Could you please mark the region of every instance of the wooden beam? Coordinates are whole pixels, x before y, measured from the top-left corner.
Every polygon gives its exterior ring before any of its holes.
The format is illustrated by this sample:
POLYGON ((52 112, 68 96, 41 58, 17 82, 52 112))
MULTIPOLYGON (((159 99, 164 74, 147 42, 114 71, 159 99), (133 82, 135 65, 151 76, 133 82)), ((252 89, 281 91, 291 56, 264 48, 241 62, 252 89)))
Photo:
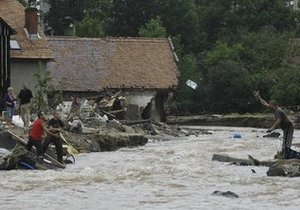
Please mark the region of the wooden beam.
MULTIPOLYGON (((45 158, 51 161, 54 165, 60 168, 63 168, 64 170, 65 166, 65 165, 61 163, 47 154, 45 152, 44 156, 47 157, 45 158)), ((7 132, 18 140, 18 142, 19 142, 25 146, 27 143, 24 139, 10 131, 10 130, 5 131, 7 132)))

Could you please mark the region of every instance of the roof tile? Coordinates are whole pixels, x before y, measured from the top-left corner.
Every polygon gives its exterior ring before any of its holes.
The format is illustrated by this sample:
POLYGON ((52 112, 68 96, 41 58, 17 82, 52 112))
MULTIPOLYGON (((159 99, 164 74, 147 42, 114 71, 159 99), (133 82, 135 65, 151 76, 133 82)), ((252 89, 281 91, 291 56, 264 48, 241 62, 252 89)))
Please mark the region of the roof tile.
POLYGON ((72 91, 97 91, 106 88, 135 88, 158 89, 163 89, 174 88, 178 82, 177 78, 178 72, 176 64, 174 59, 172 50, 167 39, 153 39, 131 38, 104 38, 100 39, 92 38, 49 38, 48 42, 54 53, 55 61, 48 64, 48 69, 54 79, 54 85, 57 89, 72 91))

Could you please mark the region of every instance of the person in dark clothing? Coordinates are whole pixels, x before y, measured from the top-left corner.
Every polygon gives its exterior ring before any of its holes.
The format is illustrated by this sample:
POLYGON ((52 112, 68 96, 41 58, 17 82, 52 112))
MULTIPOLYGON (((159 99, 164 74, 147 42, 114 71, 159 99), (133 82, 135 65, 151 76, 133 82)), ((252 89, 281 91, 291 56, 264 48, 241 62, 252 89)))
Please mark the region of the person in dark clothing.
POLYGON ((25 129, 27 129, 29 125, 30 119, 30 108, 31 100, 33 97, 31 90, 27 88, 27 84, 25 82, 23 85, 23 89, 19 92, 18 97, 20 101, 20 113, 22 120, 24 124, 25 129))
POLYGON ((256 98, 260 103, 266 107, 271 109, 273 112, 275 116, 276 121, 275 122, 267 131, 267 132, 271 132, 277 128, 281 128, 283 131, 283 136, 282 149, 281 153, 285 159, 293 158, 295 158, 290 156, 294 152, 291 149, 292 140, 293 140, 294 127, 292 122, 284 111, 280 108, 278 103, 274 100, 270 100, 268 104, 264 99, 262 99, 258 91, 254 91, 253 93, 256 98))
POLYGON ((57 156, 57 160, 62 163, 63 163, 62 156, 63 158, 63 154, 62 141, 59 134, 62 130, 64 126, 64 124, 60 118, 59 113, 56 111, 54 111, 53 114, 53 118, 49 120, 48 125, 49 130, 53 133, 57 135, 54 136, 50 135, 51 136, 47 136, 43 144, 43 152, 45 153, 50 143, 52 143, 55 145, 57 156))
POLYGON ((25 147, 28 151, 31 151, 33 145, 34 146, 36 147, 38 159, 42 159, 43 153, 43 149, 42 142, 44 137, 44 133, 46 133, 52 136, 57 137, 58 137, 58 135, 53 133, 46 128, 45 123, 45 115, 43 112, 39 112, 38 114, 38 118, 34 121, 30 128, 29 133, 29 139, 25 147))

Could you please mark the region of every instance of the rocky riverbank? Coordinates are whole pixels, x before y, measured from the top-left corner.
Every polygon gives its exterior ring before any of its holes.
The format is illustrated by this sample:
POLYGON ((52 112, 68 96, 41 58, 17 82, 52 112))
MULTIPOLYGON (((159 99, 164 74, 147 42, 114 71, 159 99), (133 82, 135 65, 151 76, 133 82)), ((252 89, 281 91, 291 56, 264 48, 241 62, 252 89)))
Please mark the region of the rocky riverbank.
MULTIPOLYGON (((174 137, 177 137, 193 135, 200 135, 208 132, 204 130, 190 130, 182 129, 176 125, 168 125, 163 123, 153 122, 149 122, 140 124, 132 125, 125 125, 114 122, 108 122, 104 124, 100 125, 95 125, 92 127, 87 128, 85 127, 82 129, 70 131, 69 128, 64 130, 62 134, 66 141, 70 145, 74 148, 80 153, 94 152, 113 151, 123 147, 134 147, 141 146, 145 145, 148 141, 150 139, 168 140, 174 137)), ((23 129, 17 126, 8 129, 21 138, 27 140, 27 134, 24 133, 23 129)))
MULTIPOLYGON (((232 115, 212 115, 190 116, 167 116, 167 123, 161 123, 148 120, 126 123, 121 123, 114 120, 108 121, 104 123, 99 121, 89 121, 84 125, 80 123, 73 128, 72 125, 66 128, 63 135, 68 144, 81 153, 91 152, 114 151, 123 147, 135 147, 145 145, 149 139, 164 140, 168 140, 174 137, 179 137, 193 135, 197 136, 203 134, 207 134, 207 130, 190 130, 180 128, 180 125, 192 125, 215 126, 253 127, 266 128, 270 127, 274 122, 274 117, 272 114, 246 115, 230 114, 232 115), (87 125, 90 127, 85 127, 87 125)), ((27 136, 22 129, 17 126, 10 128, 11 131, 22 138, 27 139, 27 136)), ((292 120, 293 120, 296 128, 300 127, 299 115, 293 114, 295 115, 290 115, 292 120)))

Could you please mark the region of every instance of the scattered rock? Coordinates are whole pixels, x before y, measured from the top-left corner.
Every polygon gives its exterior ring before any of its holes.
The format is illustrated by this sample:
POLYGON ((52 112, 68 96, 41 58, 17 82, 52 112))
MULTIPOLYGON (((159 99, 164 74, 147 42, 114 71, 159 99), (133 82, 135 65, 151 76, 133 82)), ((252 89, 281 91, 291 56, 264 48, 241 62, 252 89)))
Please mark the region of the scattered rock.
POLYGON ((230 198, 239 198, 239 197, 236 193, 229 191, 224 192, 216 190, 216 191, 213 192, 212 195, 224 196, 230 198))
POLYGON ((285 176, 287 175, 283 169, 284 168, 282 168, 275 166, 271 166, 267 172, 267 176, 285 176))
POLYGON ((280 134, 279 132, 274 132, 267 134, 262 137, 264 138, 277 138, 281 135, 280 134))
POLYGON ((118 149, 122 147, 130 147, 141 146, 145 145, 148 141, 148 139, 142 135, 132 134, 110 133, 112 134, 101 134, 97 135, 97 141, 100 147, 101 151, 113 151, 118 149))

